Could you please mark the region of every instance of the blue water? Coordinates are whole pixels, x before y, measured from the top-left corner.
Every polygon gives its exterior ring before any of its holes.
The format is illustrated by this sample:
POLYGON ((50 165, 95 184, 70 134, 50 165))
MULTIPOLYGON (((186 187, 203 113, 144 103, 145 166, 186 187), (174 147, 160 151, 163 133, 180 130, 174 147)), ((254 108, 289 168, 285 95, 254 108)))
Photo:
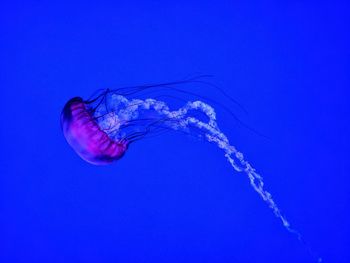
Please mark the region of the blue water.
POLYGON ((236 4, 231 1, 118 1, 114 3, 78 4, 45 4, 38 1, 2 3, 0 14, 1 47, 0 74, 2 96, 0 169, 1 195, 0 262, 315 262, 317 256, 321 256, 324 262, 350 262, 349 213, 349 85, 349 6, 345 3, 289 1, 277 3, 236 4), (135 143, 118 163, 103 167, 92 166, 79 158, 66 142, 61 132, 59 120, 61 110, 67 100, 74 96, 88 97, 98 88, 117 87, 178 80, 199 74, 212 74, 210 81, 223 89, 246 109, 246 113, 211 89, 188 86, 226 105, 245 123, 266 136, 252 132, 223 111, 218 110, 218 123, 230 140, 245 156, 264 178, 266 187, 293 227, 301 233, 307 245, 300 244, 295 235, 288 232, 252 188, 245 174, 234 172, 219 149, 213 145, 176 134, 169 134, 135 143))

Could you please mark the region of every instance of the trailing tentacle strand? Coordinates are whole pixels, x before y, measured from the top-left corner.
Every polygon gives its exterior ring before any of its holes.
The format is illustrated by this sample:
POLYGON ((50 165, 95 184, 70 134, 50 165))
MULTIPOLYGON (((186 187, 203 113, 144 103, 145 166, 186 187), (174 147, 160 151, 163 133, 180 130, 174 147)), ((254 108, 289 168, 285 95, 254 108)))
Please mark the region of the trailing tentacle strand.
POLYGON ((182 107, 176 110, 170 110, 169 106, 164 102, 149 98, 144 100, 138 99, 129 100, 125 97, 117 94, 112 94, 108 108, 113 110, 106 115, 106 109, 102 108, 96 111, 96 115, 101 117, 96 120, 101 128, 114 127, 114 136, 119 138, 124 136, 126 139, 139 138, 143 138, 152 128, 152 123, 161 121, 163 126, 167 126, 171 129, 181 131, 186 131, 195 129, 199 130, 195 135, 199 136, 210 142, 215 143, 218 147, 224 151, 225 156, 233 168, 238 172, 243 172, 247 175, 251 185, 253 188, 272 210, 275 216, 279 218, 286 229, 291 232, 296 234, 300 239, 300 234, 296 231, 290 228, 290 224, 282 214, 269 192, 264 189, 264 185, 263 178, 255 170, 250 163, 245 160, 243 154, 230 144, 228 139, 224 133, 220 130, 217 124, 215 110, 209 105, 201 101, 194 101, 188 102, 182 107), (154 112, 153 122, 148 124, 142 123, 143 127, 135 122, 139 130, 133 130, 134 134, 125 134, 121 136, 123 132, 123 126, 129 123, 139 119, 143 116, 154 112), (204 114, 207 118, 207 122, 198 119, 189 114, 194 111, 198 111, 204 114))

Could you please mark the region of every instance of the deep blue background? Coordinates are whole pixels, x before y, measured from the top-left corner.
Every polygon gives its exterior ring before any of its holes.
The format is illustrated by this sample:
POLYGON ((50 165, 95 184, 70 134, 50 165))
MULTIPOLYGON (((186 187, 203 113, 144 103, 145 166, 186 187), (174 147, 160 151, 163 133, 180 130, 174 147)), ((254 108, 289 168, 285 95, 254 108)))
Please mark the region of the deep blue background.
POLYGON ((245 175, 234 172, 221 153, 212 145, 173 134, 142 141, 132 146, 123 159, 111 166, 96 167, 84 162, 70 149, 61 133, 59 122, 60 111, 67 100, 76 95, 87 97, 96 89, 177 80, 192 74, 213 74, 211 81, 224 89, 248 110, 248 116, 232 105, 232 109, 244 122, 271 138, 266 139, 245 129, 224 113, 219 116, 219 123, 232 142, 265 178, 266 186, 293 226, 300 231, 313 250, 320 254, 326 262, 349 262, 349 117, 349 7, 344 3, 290 1, 282 3, 235 4, 229 1, 144 1, 89 4, 45 4, 40 1, 1 4, 1 55, 0 64, 1 88, 0 171, 1 207, 0 262, 315 262, 294 236, 287 232, 251 187, 245 175))

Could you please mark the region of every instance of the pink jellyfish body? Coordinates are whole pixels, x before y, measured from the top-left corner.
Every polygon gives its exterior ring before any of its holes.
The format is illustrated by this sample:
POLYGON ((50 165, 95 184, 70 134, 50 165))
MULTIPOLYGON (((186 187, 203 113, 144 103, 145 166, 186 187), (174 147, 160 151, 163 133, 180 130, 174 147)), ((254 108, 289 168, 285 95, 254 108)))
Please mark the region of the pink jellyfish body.
POLYGON ((90 163, 96 165, 105 165, 121 158, 124 154, 127 148, 128 144, 126 141, 121 142, 113 140, 99 127, 93 116, 89 111, 85 102, 80 97, 76 97, 69 100, 64 107, 61 116, 61 124, 64 136, 69 144, 81 158, 90 163))

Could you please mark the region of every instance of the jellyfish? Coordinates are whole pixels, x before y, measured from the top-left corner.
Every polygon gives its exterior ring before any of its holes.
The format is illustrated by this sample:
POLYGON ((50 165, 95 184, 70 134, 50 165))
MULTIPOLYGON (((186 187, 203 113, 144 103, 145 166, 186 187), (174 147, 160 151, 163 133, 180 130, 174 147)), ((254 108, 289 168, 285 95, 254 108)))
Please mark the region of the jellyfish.
MULTIPOLYGON (((245 158, 243 154, 232 145, 226 135, 221 131, 217 122, 216 112, 212 104, 217 105, 230 113, 240 123, 250 129, 233 114, 228 107, 208 97, 185 90, 178 86, 191 83, 207 83, 193 78, 188 80, 158 84, 100 90, 89 99, 85 100, 80 97, 74 97, 65 104, 61 114, 61 126, 67 142, 82 159, 94 165, 106 165, 116 162, 122 158, 132 144, 142 139, 158 136, 167 132, 177 132, 196 137, 213 144, 223 151, 224 156, 235 171, 243 173, 247 176, 252 187, 269 207, 287 230, 297 236, 299 240, 303 242, 300 233, 293 229, 277 205, 269 192, 265 190, 263 178, 245 158), (177 108, 171 107, 167 100, 179 100, 183 105, 177 108), (176 94, 191 95, 194 99, 186 100, 176 94), (159 95, 159 91, 164 92, 159 95)), ((231 101, 241 107, 235 100, 218 87, 210 85, 218 90, 231 101)))

